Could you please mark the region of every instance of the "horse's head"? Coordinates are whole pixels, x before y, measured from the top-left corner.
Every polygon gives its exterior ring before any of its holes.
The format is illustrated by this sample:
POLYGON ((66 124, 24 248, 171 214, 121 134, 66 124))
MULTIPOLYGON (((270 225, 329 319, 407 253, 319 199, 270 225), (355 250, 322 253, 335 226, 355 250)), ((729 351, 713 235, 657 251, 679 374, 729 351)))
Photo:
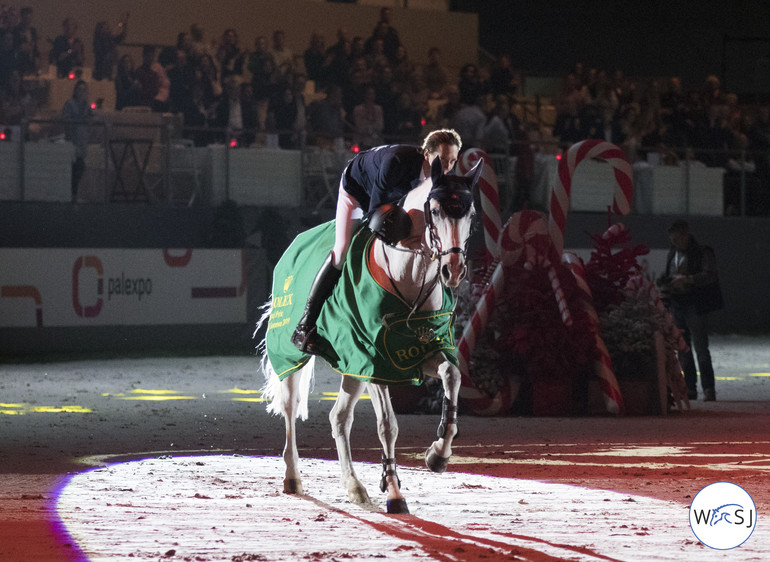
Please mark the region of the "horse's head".
POLYGON ((468 240, 471 234, 474 213, 474 190, 482 171, 483 161, 479 160, 466 176, 444 174, 439 158, 435 158, 431 167, 432 186, 425 204, 425 220, 428 239, 432 259, 440 260, 439 270, 441 282, 451 288, 457 287, 465 276, 467 271, 466 258, 468 240))

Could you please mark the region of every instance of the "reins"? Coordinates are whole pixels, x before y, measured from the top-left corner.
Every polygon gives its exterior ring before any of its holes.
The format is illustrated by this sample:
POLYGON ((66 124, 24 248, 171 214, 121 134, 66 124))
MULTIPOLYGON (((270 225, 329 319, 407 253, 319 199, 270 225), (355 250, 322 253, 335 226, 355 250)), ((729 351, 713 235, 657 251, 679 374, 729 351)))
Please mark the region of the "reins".
MULTIPOLYGON (((441 271, 440 257, 452 254, 460 254, 466 259, 468 240, 465 241, 465 248, 453 247, 447 250, 442 250, 441 245, 430 210, 430 194, 424 205, 425 227, 427 231, 430 249, 426 251, 423 247, 416 249, 409 248, 381 240, 384 245, 399 251, 413 254, 422 258, 422 279, 419 292, 406 319, 406 327, 416 333, 409 324, 413 316, 427 301, 439 282, 441 271), (436 274, 426 288, 428 273, 428 267, 427 260, 436 261, 436 274)), ((431 329, 425 333, 418 336, 421 343, 426 344, 435 337, 435 331, 431 329)), ((389 274, 391 286, 400 299, 407 303, 410 301, 401 293, 389 274)), ((388 317, 392 314, 386 314, 383 318, 383 325, 388 328, 388 317)), ((399 207, 404 205, 405 197, 398 202, 399 207)), ((384 253, 386 262, 390 265, 388 255, 384 253)))

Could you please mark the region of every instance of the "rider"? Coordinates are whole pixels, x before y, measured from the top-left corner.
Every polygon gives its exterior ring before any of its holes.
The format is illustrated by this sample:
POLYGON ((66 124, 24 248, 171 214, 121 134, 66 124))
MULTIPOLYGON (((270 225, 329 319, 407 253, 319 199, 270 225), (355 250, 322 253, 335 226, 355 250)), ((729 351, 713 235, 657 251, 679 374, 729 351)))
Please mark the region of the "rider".
POLYGON ((459 134, 451 129, 439 129, 428 134, 420 147, 408 145, 383 145, 359 153, 348 163, 341 177, 335 220, 335 239, 334 248, 322 265, 312 284, 304 312, 292 336, 292 343, 305 353, 317 354, 316 322, 326 299, 330 296, 340 276, 356 222, 353 216, 355 210, 361 208, 369 215, 386 205, 397 201, 431 175, 430 171, 432 162, 439 157, 443 170, 446 175, 454 168, 462 143, 459 134))

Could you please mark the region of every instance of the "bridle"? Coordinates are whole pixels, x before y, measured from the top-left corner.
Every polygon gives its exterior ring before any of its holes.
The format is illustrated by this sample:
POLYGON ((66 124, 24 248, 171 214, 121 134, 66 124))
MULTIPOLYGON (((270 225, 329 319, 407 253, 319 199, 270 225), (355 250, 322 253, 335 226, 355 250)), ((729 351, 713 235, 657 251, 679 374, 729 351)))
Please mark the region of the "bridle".
MULTIPOLYGON (((412 331, 409 321, 416 312, 422 307, 438 284, 441 274, 441 257, 452 254, 460 254, 467 260, 467 251, 471 232, 467 237, 463 248, 455 246, 444 251, 431 210, 430 199, 437 199, 443 209, 444 205, 441 199, 434 194, 436 190, 432 190, 426 199, 424 206, 425 226, 429 248, 425 250, 423 243, 419 249, 409 248, 381 240, 383 244, 393 249, 422 257, 422 279, 419 292, 412 305, 411 311, 407 317, 406 326, 412 331), (427 283, 429 261, 436 261, 436 272, 431 281, 427 283)), ((431 329, 418 336, 421 343, 426 344, 435 337, 435 331, 431 329)), ((390 277, 391 286, 396 294, 405 302, 410 302, 399 290, 390 277)), ((453 218, 462 218, 472 212, 472 202, 470 208, 461 214, 453 213, 446 213, 453 218)), ((385 314, 382 321, 385 327, 389 328, 388 319, 392 314, 385 314)), ((406 196, 398 202, 398 206, 403 207, 406 196)), ((472 190, 469 195, 472 199, 472 190)), ((387 262, 387 253, 385 257, 387 262)))

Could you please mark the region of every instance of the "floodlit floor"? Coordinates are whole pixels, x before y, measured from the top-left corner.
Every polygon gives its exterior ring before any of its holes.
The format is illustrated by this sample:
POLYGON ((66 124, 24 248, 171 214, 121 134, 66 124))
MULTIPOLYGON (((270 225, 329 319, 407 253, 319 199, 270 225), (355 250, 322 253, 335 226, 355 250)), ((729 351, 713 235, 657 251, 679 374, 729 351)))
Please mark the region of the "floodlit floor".
POLYGON ((357 473, 370 492, 371 505, 350 505, 341 486, 327 417, 339 382, 334 372, 320 371, 313 394, 310 418, 298 426, 305 497, 282 494, 283 421, 264 412, 256 357, 154 358, 76 361, 45 364, 0 365, 0 560, 333 560, 374 558, 396 560, 763 560, 770 548, 770 532, 766 523, 770 510, 770 338, 716 336, 712 348, 717 375, 718 402, 692 402, 692 410, 660 417, 508 418, 463 417, 449 472, 437 476, 425 469, 422 455, 434 437, 438 418, 421 415, 400 416, 399 473, 411 515, 386 515, 384 495, 379 492, 380 456, 371 407, 365 399, 358 407, 352 438, 357 473), (722 480, 739 484, 752 496, 757 512, 757 528, 741 547, 727 551, 714 550, 700 543, 689 526, 689 504, 703 487, 722 480))

